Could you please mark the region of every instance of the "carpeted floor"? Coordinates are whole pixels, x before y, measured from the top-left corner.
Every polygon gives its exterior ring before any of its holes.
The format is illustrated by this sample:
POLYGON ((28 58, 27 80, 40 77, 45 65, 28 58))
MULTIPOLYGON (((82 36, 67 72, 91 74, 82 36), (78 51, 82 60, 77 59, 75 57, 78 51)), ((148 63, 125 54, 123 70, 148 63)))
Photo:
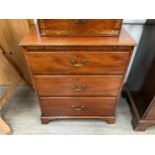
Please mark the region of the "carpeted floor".
MULTIPOLYGON (((30 88, 21 86, 17 88, 16 92, 14 94, 9 100, 7 104, 4 108, 2 112, 2 114, 6 121, 11 125, 13 132, 13 134, 18 135, 45 135, 49 134, 54 135, 63 135, 61 134, 70 135, 74 135, 72 134, 79 135, 111 135, 116 134, 120 135, 127 134, 155 134, 155 126, 148 128, 148 130, 144 132, 137 132, 133 131, 131 124, 131 115, 126 101, 124 98, 120 98, 119 104, 117 108, 116 113, 117 119, 115 124, 110 125, 103 121, 99 120, 62 120, 50 122, 50 123, 46 125, 42 125, 40 121, 40 111, 37 98, 35 94, 30 88)), ((0 89, 0 94, 2 94, 5 88, 6 87, 4 87, 0 89)), ((0 130, 0 134, 2 134, 1 132, 0 130)))

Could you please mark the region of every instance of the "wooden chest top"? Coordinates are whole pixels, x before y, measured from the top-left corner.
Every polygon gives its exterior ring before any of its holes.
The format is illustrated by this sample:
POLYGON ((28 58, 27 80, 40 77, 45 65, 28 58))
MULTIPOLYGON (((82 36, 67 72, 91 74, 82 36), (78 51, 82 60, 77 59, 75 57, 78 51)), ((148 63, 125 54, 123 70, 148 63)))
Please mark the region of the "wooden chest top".
POLYGON ((40 32, 36 30, 38 29, 32 29, 32 30, 29 34, 24 37, 20 43, 20 46, 57 46, 94 46, 135 46, 136 43, 135 42, 125 29, 122 26, 119 37, 41 37, 39 33, 40 32))

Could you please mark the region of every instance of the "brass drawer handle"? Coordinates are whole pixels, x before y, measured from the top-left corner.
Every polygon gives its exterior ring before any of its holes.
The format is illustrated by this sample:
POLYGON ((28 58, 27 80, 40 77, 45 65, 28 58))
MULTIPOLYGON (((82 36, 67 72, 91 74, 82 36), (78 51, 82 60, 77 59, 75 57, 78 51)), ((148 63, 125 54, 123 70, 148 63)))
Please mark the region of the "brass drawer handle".
POLYGON ((76 67, 82 67, 88 63, 88 60, 87 59, 83 59, 81 63, 78 63, 76 59, 71 59, 70 58, 69 63, 76 67))
POLYGON ((81 111, 85 109, 85 106, 83 105, 72 105, 72 108, 74 108, 74 110, 79 111, 81 111))
POLYGON ((79 92, 83 91, 86 87, 86 84, 79 84, 81 85, 76 84, 72 84, 71 87, 75 90, 73 91, 79 92))
POLYGON ((76 22, 75 23, 79 25, 83 25, 87 23, 89 21, 85 19, 78 19, 74 21, 76 22))

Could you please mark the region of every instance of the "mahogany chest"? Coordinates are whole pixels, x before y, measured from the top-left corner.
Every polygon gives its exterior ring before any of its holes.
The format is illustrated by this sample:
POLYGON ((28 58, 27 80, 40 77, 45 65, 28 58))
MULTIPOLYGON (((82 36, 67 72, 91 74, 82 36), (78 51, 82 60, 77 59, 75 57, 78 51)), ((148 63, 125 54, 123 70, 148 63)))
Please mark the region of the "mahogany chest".
POLYGON ((110 123, 115 123, 115 111, 122 87, 124 79, 135 43, 126 31, 122 27, 119 37, 48 37, 41 37, 35 28, 31 33, 24 37, 20 44, 25 50, 25 55, 34 86, 40 101, 41 113, 41 119, 42 123, 47 123, 51 120, 68 118, 73 119, 85 118, 92 119, 101 119, 110 123))

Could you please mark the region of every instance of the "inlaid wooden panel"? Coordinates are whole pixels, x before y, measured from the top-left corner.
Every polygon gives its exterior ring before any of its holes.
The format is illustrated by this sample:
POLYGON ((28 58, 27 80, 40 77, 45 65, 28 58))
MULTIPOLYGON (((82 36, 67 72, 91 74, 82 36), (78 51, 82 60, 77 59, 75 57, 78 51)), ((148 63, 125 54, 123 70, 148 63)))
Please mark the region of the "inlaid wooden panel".
POLYGON ((47 52, 43 51, 45 52, 31 52, 27 53, 29 63, 31 67, 33 74, 117 74, 123 74, 126 68, 129 58, 129 52, 126 51, 122 52, 71 52, 47 52))
POLYGON ((41 19, 37 21, 39 22, 38 23, 41 36, 118 36, 122 25, 122 20, 120 19, 80 19, 41 19))
POLYGON ((114 116, 115 106, 115 102, 116 98, 112 97, 73 97, 75 98, 69 97, 62 97, 56 98, 58 97, 51 97, 47 98, 43 97, 45 98, 40 98, 41 104, 42 115, 45 116, 82 116, 86 115, 91 116, 96 116, 98 115, 105 116, 107 115, 114 116))
POLYGON ((36 87, 40 96, 117 96, 120 86, 121 83, 123 79, 123 76, 109 76, 111 75, 100 76, 94 75, 96 76, 84 76, 86 75, 79 76, 75 76, 70 75, 68 76, 59 75, 53 76, 48 76, 44 75, 42 76, 34 76, 34 80, 36 85, 36 87))

